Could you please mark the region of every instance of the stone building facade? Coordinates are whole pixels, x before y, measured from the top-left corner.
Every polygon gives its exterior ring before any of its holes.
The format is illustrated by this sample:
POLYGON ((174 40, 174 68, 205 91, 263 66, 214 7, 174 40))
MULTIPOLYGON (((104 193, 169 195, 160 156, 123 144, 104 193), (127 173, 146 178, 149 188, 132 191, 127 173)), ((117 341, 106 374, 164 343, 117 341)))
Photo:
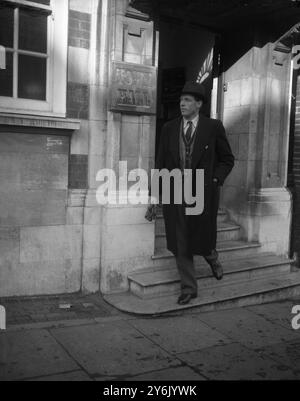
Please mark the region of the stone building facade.
POLYGON ((96 196, 98 187, 97 172, 104 168, 114 168, 119 179, 126 179, 126 170, 119 167, 119 161, 127 161, 128 169, 142 168, 150 172, 154 164, 156 145, 162 123, 177 114, 178 91, 184 80, 197 80, 207 74, 205 84, 210 95, 209 107, 203 112, 223 120, 236 161, 235 168, 222 189, 221 208, 239 229, 238 241, 259 245, 259 253, 285 257, 291 256, 293 203, 292 192, 288 187, 288 172, 292 156, 291 149, 292 83, 294 74, 292 49, 299 39, 297 25, 300 20, 300 8, 291 0, 284 10, 286 17, 282 18, 281 1, 265 5, 265 13, 257 14, 257 8, 245 10, 245 2, 233 10, 229 5, 207 1, 202 13, 193 1, 185 9, 181 3, 119 0, 60 0, 12 1, 0 2, 0 46, 5 49, 5 65, 0 71, 0 296, 36 295, 83 291, 110 294, 126 292, 130 286, 129 274, 156 268, 162 264, 171 265, 168 254, 158 259, 156 249, 163 249, 162 234, 157 236, 158 222, 149 223, 144 217, 146 206, 129 204, 99 205, 96 196))

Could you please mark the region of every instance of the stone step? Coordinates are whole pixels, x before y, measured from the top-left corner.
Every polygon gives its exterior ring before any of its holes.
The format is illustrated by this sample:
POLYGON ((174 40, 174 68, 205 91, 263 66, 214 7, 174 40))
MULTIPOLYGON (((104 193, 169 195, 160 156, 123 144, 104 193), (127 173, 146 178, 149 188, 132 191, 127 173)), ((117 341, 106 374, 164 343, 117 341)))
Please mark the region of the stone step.
MULTIPOLYGON (((230 259, 244 258, 250 256, 254 256, 261 252, 261 245, 257 242, 249 242, 241 240, 235 240, 231 241, 222 241, 217 243, 217 250, 220 255, 220 260, 222 261, 230 259)), ((157 248, 156 253, 152 256, 152 260, 158 260, 158 261, 170 259, 174 259, 173 254, 164 248, 157 248)), ((195 262, 197 266, 199 264, 199 260, 203 260, 202 256, 195 256, 195 262)))
POLYGON ((222 309, 240 307, 276 301, 298 296, 300 295, 300 271, 294 272, 284 273, 275 277, 270 275, 256 280, 247 280, 240 282, 237 287, 236 283, 225 285, 221 287, 212 287, 201 289, 197 298, 191 300, 190 304, 184 305, 178 305, 177 300, 178 294, 174 294, 150 299, 138 297, 130 291, 118 294, 104 295, 104 299, 119 310, 139 315, 160 315, 166 313, 180 311, 184 309, 195 309, 195 311, 212 311, 222 309))
MULTIPOLYGON (((217 281, 212 275, 211 269, 205 261, 196 267, 196 273, 199 290, 211 287, 220 288, 225 285, 242 282, 246 280, 254 280, 269 275, 276 276, 283 273, 290 272, 292 260, 282 256, 278 256, 270 253, 265 253, 255 257, 240 259, 228 260, 223 263, 224 275, 222 281, 217 281)), ((142 271, 130 273, 128 276, 130 291, 139 297, 146 298, 161 296, 180 292, 180 278, 176 266, 162 268, 150 269, 143 269, 142 271)))
MULTIPOLYGON (((158 213, 155 222, 155 233, 160 233, 165 231, 165 228, 163 216, 161 211, 159 212, 158 213)), ((225 210, 219 209, 217 217, 217 225, 227 221, 228 220, 228 216, 225 210)))
MULTIPOLYGON (((232 223, 223 223, 225 222, 218 224, 217 231, 217 240, 220 241, 224 241, 237 240, 239 239, 240 231, 240 226, 236 225, 232 223)), ((166 235, 164 230, 160 231, 162 232, 157 232, 155 235, 155 249, 164 248, 166 248, 166 235)))

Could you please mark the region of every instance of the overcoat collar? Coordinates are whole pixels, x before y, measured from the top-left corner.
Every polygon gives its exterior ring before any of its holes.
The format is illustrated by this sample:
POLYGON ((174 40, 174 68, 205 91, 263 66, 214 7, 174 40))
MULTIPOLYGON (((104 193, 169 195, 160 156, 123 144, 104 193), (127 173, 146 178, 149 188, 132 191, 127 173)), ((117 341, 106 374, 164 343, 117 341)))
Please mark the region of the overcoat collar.
MULTIPOLYGON (((203 115, 199 113, 199 119, 195 134, 196 135, 192 155, 192 168, 195 168, 208 144, 210 140, 210 128, 209 119, 203 115)), ((174 159, 176 165, 180 166, 179 141, 179 136, 181 133, 181 128, 182 118, 178 118, 175 123, 174 132, 172 132, 172 138, 170 142, 170 150, 174 159)))

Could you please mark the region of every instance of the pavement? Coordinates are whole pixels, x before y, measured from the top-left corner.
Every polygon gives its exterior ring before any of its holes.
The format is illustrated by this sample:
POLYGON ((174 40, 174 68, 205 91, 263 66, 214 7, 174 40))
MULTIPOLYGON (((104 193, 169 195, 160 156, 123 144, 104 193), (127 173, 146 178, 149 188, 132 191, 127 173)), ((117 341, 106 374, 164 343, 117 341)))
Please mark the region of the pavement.
POLYGON ((24 298, 0 299, 0 304, 6 308, 7 320, 7 329, 0 331, 0 381, 136 381, 193 380, 197 381, 214 380, 300 380, 300 331, 292 328, 292 307, 300 304, 300 298, 273 303, 204 313, 193 309, 157 316, 145 317, 122 313, 106 303, 99 294, 87 295, 73 295, 24 298))

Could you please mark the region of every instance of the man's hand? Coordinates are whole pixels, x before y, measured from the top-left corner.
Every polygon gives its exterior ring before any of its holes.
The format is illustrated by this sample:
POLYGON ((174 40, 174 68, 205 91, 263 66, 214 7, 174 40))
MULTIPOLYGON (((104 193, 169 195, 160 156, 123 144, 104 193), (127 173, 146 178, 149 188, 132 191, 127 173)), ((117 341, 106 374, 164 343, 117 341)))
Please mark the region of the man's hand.
POLYGON ((150 204, 147 209, 147 211, 145 217, 147 220, 151 222, 152 220, 156 218, 156 205, 152 204, 150 204))

